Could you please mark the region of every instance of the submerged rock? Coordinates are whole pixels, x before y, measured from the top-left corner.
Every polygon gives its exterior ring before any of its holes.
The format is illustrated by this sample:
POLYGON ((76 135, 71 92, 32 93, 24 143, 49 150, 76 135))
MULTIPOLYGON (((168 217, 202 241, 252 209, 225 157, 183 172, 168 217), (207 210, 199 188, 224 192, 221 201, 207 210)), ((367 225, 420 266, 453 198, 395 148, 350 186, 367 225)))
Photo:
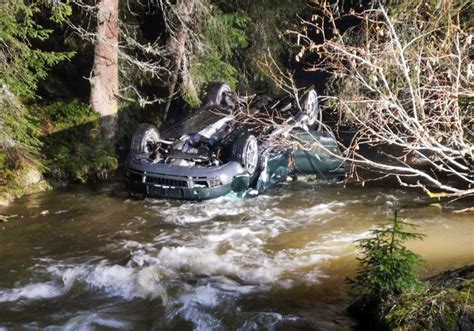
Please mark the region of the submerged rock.
POLYGON ((7 207, 13 200, 22 196, 44 191, 50 189, 50 185, 45 181, 39 169, 33 165, 25 165, 21 169, 11 170, 6 174, 7 180, 7 185, 0 186, 0 207, 7 207))

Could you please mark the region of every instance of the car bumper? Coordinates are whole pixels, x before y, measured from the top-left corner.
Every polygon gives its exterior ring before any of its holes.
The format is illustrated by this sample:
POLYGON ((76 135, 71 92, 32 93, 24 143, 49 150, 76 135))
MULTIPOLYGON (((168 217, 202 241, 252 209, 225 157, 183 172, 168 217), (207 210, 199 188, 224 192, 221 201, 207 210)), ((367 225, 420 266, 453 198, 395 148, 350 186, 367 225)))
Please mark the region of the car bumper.
POLYGON ((187 167, 154 162, 147 158, 137 155, 131 157, 128 162, 126 171, 127 185, 130 192, 143 194, 152 197, 193 200, 204 200, 216 198, 227 194, 232 191, 232 183, 235 177, 244 173, 243 169, 237 162, 230 162, 222 166, 210 167, 187 167))

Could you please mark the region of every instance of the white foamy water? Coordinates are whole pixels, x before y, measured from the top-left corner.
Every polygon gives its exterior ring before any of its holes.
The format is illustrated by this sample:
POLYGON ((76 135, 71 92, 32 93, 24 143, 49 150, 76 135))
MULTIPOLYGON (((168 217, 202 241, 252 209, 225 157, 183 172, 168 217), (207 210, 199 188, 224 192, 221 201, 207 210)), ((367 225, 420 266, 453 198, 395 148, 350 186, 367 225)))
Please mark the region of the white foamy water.
POLYGON ((65 292, 60 288, 53 282, 46 283, 37 283, 29 284, 19 288, 0 290, 0 302, 12 302, 20 300, 37 300, 53 298, 61 295, 65 292))
POLYGON ((44 329, 46 331, 82 331, 95 330, 99 327, 104 327, 114 329, 130 329, 130 324, 125 322, 119 321, 111 317, 102 316, 100 314, 93 312, 81 312, 77 316, 70 319, 63 325, 59 326, 49 326, 44 329))
POLYGON ((110 296, 118 296, 128 300, 132 300, 136 298, 146 298, 148 299, 161 298, 166 302, 166 292, 161 282, 159 269, 151 266, 138 267, 126 266, 111 264, 104 260, 97 264, 85 264, 71 267, 71 266, 60 264, 49 266, 48 269, 52 276, 59 280, 62 280, 63 292, 66 293, 76 284, 82 284, 87 286, 90 290, 102 292, 110 296))
POLYGON ((255 214, 260 211, 259 205, 269 200, 268 197, 260 196, 255 198, 253 203, 249 203, 248 200, 231 199, 224 197, 200 203, 192 202, 185 202, 178 205, 174 202, 171 203, 166 201, 156 201, 156 204, 152 205, 151 208, 159 213, 165 222, 182 225, 185 224, 206 222, 220 216, 225 217, 241 215, 251 212, 255 214))
MULTIPOLYGON (((15 301, 20 299, 31 300, 64 295, 76 286, 83 286, 90 291, 127 300, 144 299, 149 300, 160 299, 166 310, 168 319, 180 318, 192 322, 197 330, 224 329, 219 317, 215 315, 215 308, 221 305, 232 306, 240 296, 268 290, 274 287, 291 288, 302 269, 315 269, 299 279, 299 283, 316 283, 321 275, 317 267, 319 263, 333 258, 326 249, 308 244, 298 249, 270 251, 265 248, 267 241, 284 233, 324 219, 324 215, 331 215, 345 204, 339 202, 316 204, 292 214, 278 206, 278 200, 260 197, 252 201, 246 200, 231 201, 224 199, 203 203, 186 203, 175 206, 168 202, 158 202, 147 209, 158 214, 165 222, 179 225, 159 233, 152 242, 145 243, 134 240, 123 240, 111 246, 115 249, 129 252, 129 261, 124 265, 114 264, 106 260, 95 263, 86 263, 78 265, 48 261, 47 271, 52 279, 50 283, 31 285, 37 288, 37 294, 21 289, 8 290, 0 296, 3 300, 15 301), (183 232, 187 224, 202 223, 195 231, 187 234, 183 241, 183 232), (187 283, 187 279, 204 279, 209 280, 200 285, 192 286, 187 283), (214 221, 217 217, 242 216, 236 221, 214 221)), ((63 328, 89 328, 93 325, 114 326, 106 324, 112 322, 94 315, 80 316, 70 319, 63 328)), ((278 321, 282 318, 279 314, 266 316, 265 320, 278 321)), ((248 321, 242 329, 251 328, 256 322, 248 321)), ((120 231, 124 236, 128 232, 120 231)))

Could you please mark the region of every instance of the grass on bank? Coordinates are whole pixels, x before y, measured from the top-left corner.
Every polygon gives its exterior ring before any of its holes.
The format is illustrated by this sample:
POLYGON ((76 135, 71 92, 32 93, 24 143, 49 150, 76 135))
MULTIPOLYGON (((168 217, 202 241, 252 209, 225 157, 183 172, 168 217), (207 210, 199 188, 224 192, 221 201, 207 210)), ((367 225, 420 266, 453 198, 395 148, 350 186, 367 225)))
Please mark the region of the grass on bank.
POLYGON ((10 201, 23 195, 45 190, 51 186, 61 185, 72 182, 84 182, 102 178, 117 168, 118 160, 115 147, 101 138, 99 116, 92 111, 88 105, 77 100, 45 104, 37 104, 25 105, 5 89, 0 96, 0 105, 2 109, 0 116, 0 125, 2 129, 0 135, 0 201, 3 206, 10 201))
POLYGON ((45 171, 45 177, 57 183, 84 182, 106 177, 108 173, 116 169, 118 164, 115 147, 101 138, 100 119, 97 113, 93 112, 88 105, 76 100, 68 102, 58 102, 43 106, 36 106, 35 112, 43 132, 42 143, 43 141, 42 153, 47 170, 45 171))

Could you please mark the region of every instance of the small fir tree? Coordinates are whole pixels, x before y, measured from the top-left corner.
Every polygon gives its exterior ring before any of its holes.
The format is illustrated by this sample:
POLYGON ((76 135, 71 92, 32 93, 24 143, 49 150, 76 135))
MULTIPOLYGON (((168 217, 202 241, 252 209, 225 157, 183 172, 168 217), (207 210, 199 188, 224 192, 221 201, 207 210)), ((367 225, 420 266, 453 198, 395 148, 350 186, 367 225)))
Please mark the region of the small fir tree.
POLYGON ((414 253, 405 247, 406 240, 420 240, 425 236, 419 233, 410 232, 405 229, 417 227, 398 218, 396 211, 391 226, 377 229, 371 231, 372 235, 370 238, 360 240, 356 243, 362 257, 357 258, 359 264, 355 278, 348 280, 354 292, 367 301, 375 300, 384 303, 394 296, 404 293, 417 290, 423 287, 423 283, 419 279, 417 270, 422 260, 420 256, 414 253))

